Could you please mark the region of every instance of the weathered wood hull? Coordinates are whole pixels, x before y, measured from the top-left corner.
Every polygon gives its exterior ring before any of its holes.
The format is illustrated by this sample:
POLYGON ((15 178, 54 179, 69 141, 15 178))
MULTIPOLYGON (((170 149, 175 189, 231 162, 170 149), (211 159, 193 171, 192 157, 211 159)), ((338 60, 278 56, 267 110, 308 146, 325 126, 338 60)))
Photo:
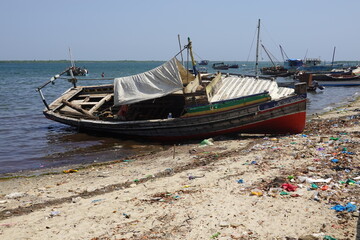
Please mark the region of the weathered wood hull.
POLYGON ((294 134, 302 132, 305 126, 306 112, 306 95, 295 95, 275 101, 269 101, 251 105, 252 106, 233 108, 219 113, 215 109, 213 113, 208 111, 202 115, 197 115, 189 117, 183 117, 167 119, 135 121, 107 121, 67 117, 50 110, 44 110, 44 115, 50 119, 65 124, 76 127, 81 130, 114 134, 123 137, 127 136, 151 139, 163 141, 173 141, 204 138, 233 133, 289 134, 294 134))
POLYGON ((324 78, 320 80, 317 80, 319 84, 323 85, 324 86, 360 86, 360 76, 352 76, 348 75, 350 76, 341 76, 337 77, 331 76, 327 76, 327 78, 324 78))

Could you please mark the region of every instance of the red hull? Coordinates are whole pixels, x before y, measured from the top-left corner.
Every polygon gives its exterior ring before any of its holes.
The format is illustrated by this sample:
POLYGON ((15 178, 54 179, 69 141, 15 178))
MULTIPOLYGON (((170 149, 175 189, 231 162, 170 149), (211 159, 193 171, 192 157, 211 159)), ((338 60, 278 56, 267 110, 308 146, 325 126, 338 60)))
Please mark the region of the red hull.
POLYGON ((218 131, 213 132, 209 132, 205 134, 196 134, 189 136, 179 136, 173 137, 169 136, 163 137, 150 137, 151 139, 161 141, 171 141, 193 139, 206 138, 226 134, 237 133, 237 132, 241 133, 268 134, 296 134, 300 133, 304 130, 305 126, 306 118, 306 111, 300 112, 263 121, 249 124, 234 128, 218 131))

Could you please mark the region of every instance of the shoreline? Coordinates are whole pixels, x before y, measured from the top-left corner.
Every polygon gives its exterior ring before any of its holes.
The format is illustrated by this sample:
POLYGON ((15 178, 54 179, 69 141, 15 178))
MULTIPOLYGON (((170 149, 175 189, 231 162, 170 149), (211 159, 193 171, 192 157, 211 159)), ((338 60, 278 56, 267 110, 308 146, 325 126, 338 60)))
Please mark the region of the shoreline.
MULTIPOLYGON (((122 159, 115 160, 111 161, 105 161, 89 163, 66 164, 53 167, 45 168, 26 169, 12 172, 0 173, 0 181, 8 179, 34 177, 43 175, 56 174, 61 174, 64 170, 69 169, 86 169, 90 167, 95 166, 107 165, 112 163, 116 163, 123 160, 136 157, 143 155, 151 154, 155 151, 152 150, 147 153, 135 154, 131 156, 127 156, 122 159)), ((308 122, 315 118, 320 117, 324 115, 328 117, 334 112, 341 110, 345 107, 350 105, 355 102, 360 102, 360 93, 348 98, 347 101, 335 106, 329 106, 330 110, 324 110, 307 115, 307 122, 308 122)), ((162 145, 166 148, 170 148, 173 146, 167 145, 162 145)), ((163 149, 159 149, 156 151, 163 151, 163 149)), ((193 143, 184 143, 185 144, 195 144, 193 143)), ((220 137, 221 138, 228 138, 226 137, 220 137)), ((194 140, 190 142, 195 142, 194 140)), ((181 146, 183 143, 180 143, 181 146)), ((359 108, 360 110, 360 103, 359 108)), ((197 141, 200 142, 201 140, 197 141)))
POLYGON ((47 238, 58 239, 232 239, 300 239, 305 236, 312 235, 313 239, 323 239, 324 235, 339 239, 354 239, 360 236, 359 212, 336 212, 330 208, 336 205, 344 205, 350 202, 359 208, 360 190, 359 183, 348 184, 347 180, 358 178, 360 173, 359 146, 360 97, 353 101, 328 112, 315 115, 308 119, 304 134, 270 137, 258 136, 254 137, 246 136, 234 139, 222 138, 215 138, 214 145, 184 144, 171 148, 155 153, 132 157, 125 161, 121 160, 90 165, 71 173, 63 173, 64 167, 59 168, 57 173, 7 179, 0 179, 0 238, 9 239, 41 239, 45 234, 47 238), (317 183, 319 189, 306 182, 300 181, 303 177, 310 179, 333 179, 326 183, 317 183), (285 191, 280 187, 285 183, 297 186, 296 192, 285 191), (331 162, 336 158, 340 162, 331 162), (326 190, 318 190, 327 186, 326 190))

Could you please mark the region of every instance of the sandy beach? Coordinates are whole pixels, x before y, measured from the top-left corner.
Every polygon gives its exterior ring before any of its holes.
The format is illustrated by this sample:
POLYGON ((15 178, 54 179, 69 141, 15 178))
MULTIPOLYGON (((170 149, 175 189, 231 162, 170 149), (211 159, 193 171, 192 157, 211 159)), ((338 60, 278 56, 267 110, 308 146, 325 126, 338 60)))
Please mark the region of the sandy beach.
POLYGON ((254 136, 220 137, 192 144, 182 144, 160 151, 113 162, 72 169, 67 168, 54 170, 51 174, 4 179, 0 180, 0 239, 87 239, 91 240, 120 239, 349 239, 360 239, 359 205, 360 201, 360 128, 360 101, 356 100, 347 105, 324 114, 314 116, 308 120, 306 129, 302 134, 285 136, 254 136))

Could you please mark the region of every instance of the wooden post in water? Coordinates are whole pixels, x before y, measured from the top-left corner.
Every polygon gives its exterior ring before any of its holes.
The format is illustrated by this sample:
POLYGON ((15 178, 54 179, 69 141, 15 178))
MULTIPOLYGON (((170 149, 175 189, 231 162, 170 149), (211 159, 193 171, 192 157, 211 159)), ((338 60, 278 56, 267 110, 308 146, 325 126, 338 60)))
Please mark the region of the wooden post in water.
POLYGON ((295 93, 298 94, 306 94, 307 92, 307 84, 305 82, 302 82, 295 84, 295 93))
POLYGON ((334 46, 333 54, 332 59, 332 67, 334 63, 334 59, 336 47, 334 46))

